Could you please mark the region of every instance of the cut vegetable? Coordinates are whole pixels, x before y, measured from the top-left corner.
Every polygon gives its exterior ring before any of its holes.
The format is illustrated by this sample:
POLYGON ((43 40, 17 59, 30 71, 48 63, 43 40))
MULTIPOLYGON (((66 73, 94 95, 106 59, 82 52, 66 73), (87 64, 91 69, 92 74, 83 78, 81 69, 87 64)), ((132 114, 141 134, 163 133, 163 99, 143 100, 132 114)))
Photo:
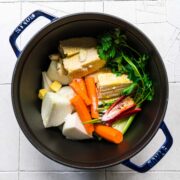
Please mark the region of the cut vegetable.
POLYGON ((49 90, 49 86, 50 86, 52 82, 48 77, 46 73, 47 72, 42 72, 42 87, 45 89, 49 90))
POLYGON ((152 101, 154 94, 153 82, 150 78, 150 74, 146 73, 149 57, 145 54, 141 54, 128 44, 126 35, 121 33, 120 29, 114 29, 116 30, 103 33, 97 39, 90 37, 78 37, 69 39, 61 40, 58 48, 59 53, 50 55, 49 58, 51 60, 47 72, 42 72, 42 87, 39 91, 38 97, 42 100, 41 115, 45 128, 52 127, 61 127, 62 134, 68 139, 75 140, 81 140, 96 137, 100 139, 104 138, 108 141, 118 144, 123 141, 123 135, 128 129, 132 123, 136 115, 141 109, 142 103, 147 100, 152 101), (68 84, 69 86, 61 87, 68 84))
POLYGON ((112 98, 120 96, 123 89, 131 84, 132 82, 125 73, 119 76, 117 76, 110 71, 111 72, 106 71, 108 72, 99 73, 97 77, 98 81, 97 80, 98 94, 99 99, 105 99, 112 98))
MULTIPOLYGON (((119 119, 127 116, 128 114, 127 112, 124 116, 123 112, 124 114, 126 111, 131 110, 136 106, 132 98, 123 96, 121 96, 115 103, 110 106, 110 107, 103 116, 102 118, 102 122, 103 121, 111 123, 119 119)), ((129 115, 131 114, 130 111, 129 111, 129 115)), ((134 114, 136 112, 135 110, 134 114)))
POLYGON ((71 99, 76 95, 72 88, 69 86, 65 86, 61 88, 57 93, 57 94, 66 98, 70 101, 70 99, 71 99))
POLYGON ((63 64, 65 69, 68 73, 68 75, 72 78, 81 78, 96 71, 105 66, 106 61, 103 60, 99 58, 97 51, 96 46, 94 47, 85 49, 86 53, 86 54, 83 58, 81 54, 77 54, 69 57, 64 58, 63 60, 63 64), (82 59, 85 58, 87 59, 82 59))
POLYGON ((123 117, 128 117, 136 113, 141 111, 141 108, 132 108, 128 110, 127 109, 124 113, 123 111, 121 118, 122 117, 125 118, 123 117))
POLYGON ((65 85, 69 84, 71 80, 70 79, 70 78, 64 68, 63 63, 62 65, 62 60, 58 62, 57 65, 57 70, 59 77, 59 82, 64 85, 65 85))
POLYGON ((62 86, 58 81, 54 81, 50 86, 50 89, 55 92, 59 91, 62 86))
POLYGON ((74 114, 67 115, 65 119, 66 119, 64 125, 63 124, 63 128, 62 132, 64 136, 68 139, 75 140, 80 140, 92 138, 86 131, 86 130, 81 121, 77 113, 72 113, 74 114))
POLYGON ((89 98, 91 99, 91 104, 92 102, 91 107, 91 114, 92 118, 99 118, 98 107, 98 100, 96 87, 94 78, 92 77, 87 77, 85 80, 86 85, 89 98))
POLYGON ((81 78, 76 78, 78 79, 73 79, 73 81, 77 82, 79 87, 84 94, 86 94, 87 97, 87 91, 84 80, 81 78))
POLYGON ((47 93, 49 91, 46 89, 40 89, 39 92, 38 97, 42 100, 47 93))
POLYGON ((57 71, 57 62, 53 61, 52 60, 47 71, 47 75, 51 81, 55 81, 55 80, 59 81, 60 79, 59 75, 57 71))
POLYGON ((122 134, 125 134, 132 123, 136 115, 137 114, 134 114, 130 116, 130 117, 122 119, 113 123, 112 126, 114 128, 122 132, 122 134))
POLYGON ((60 54, 51 54, 49 57, 51 61, 57 61, 58 62, 60 58, 60 54))
POLYGON ((76 81, 78 80, 74 80, 69 84, 78 95, 83 99, 86 104, 86 105, 90 105, 91 104, 91 100, 90 99, 87 95, 87 93, 84 87, 82 87, 83 85, 82 84, 84 81, 85 80, 81 79, 81 83, 80 82, 81 85, 78 84, 80 83, 76 81))
POLYGON ((128 119, 129 118, 125 118, 118 120, 113 123, 112 126, 113 128, 119 131, 123 134, 124 134, 124 127, 126 126, 128 119))
MULTIPOLYGON (((82 122, 90 121, 91 119, 91 117, 87 107, 86 106, 84 102, 81 98, 81 97, 77 95, 71 99, 71 102, 78 114, 82 122)), ((94 132, 94 128, 93 124, 84 124, 84 126, 89 135, 92 135, 93 130, 94 132)))
POLYGON ((44 98, 42 104, 41 110, 41 114, 44 126, 45 126, 45 128, 58 126, 65 122, 65 118, 67 115, 72 113, 73 109, 72 105, 70 104, 69 100, 68 100, 64 97, 62 97, 54 93, 50 92, 48 92, 44 98))
POLYGON ((89 37, 79 37, 77 38, 72 38, 61 41, 60 40, 59 50, 63 56, 72 56, 76 54, 80 53, 81 48, 82 49, 85 49, 93 47, 95 47, 97 43, 95 38, 89 37))
POLYGON ((134 114, 128 118, 127 122, 124 127, 122 132, 124 135, 132 123, 136 115, 137 114, 134 114))
POLYGON ((106 125, 97 124, 99 125, 95 125, 95 133, 97 134, 103 138, 107 140, 116 144, 118 144, 122 142, 123 140, 123 134, 119 131, 111 127, 105 126, 106 125))

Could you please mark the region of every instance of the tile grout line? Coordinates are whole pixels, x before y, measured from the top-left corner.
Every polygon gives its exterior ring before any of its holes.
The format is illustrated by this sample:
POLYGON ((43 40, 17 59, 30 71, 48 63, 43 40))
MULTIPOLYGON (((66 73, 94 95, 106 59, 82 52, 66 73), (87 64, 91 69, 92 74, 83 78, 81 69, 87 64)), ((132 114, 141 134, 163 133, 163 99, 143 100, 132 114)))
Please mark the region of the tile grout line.
POLYGON ((108 173, 107 168, 105 168, 105 180, 108 180, 107 173, 107 171, 108 173))
MULTIPOLYGON (((149 174, 164 173, 176 173, 174 172, 179 173, 180 173, 180 170, 151 170, 145 173, 149 174)), ((117 170, 109 170, 106 172, 117 173, 124 173, 135 174, 137 173, 142 174, 138 172, 137 171, 129 170, 127 170, 121 171, 117 170)))
POLYGON ((0 83, 0 86, 5 85, 11 85, 11 83, 0 83))
MULTIPOLYGON (((25 0, 27 1, 23 0, 16 0, 12 1, 0 1, 0 3, 11 3, 26 2, 69 2, 68 0, 52 0, 54 1, 48 0, 36 0, 38 1, 32 0, 25 0)), ((102 2, 103 0, 70 0, 70 2, 98 2, 102 2)), ((140 1, 140 2, 144 0, 124 0, 127 1, 138 1, 136 2, 140 1)), ((119 2, 116 0, 105 0, 106 1, 110 1, 113 2, 111 1, 119 2)), ((146 0, 149 1, 155 1, 153 0, 146 0)))
MULTIPOLYGON (((104 173, 103 172, 109 173, 107 172, 122 173, 137 173, 136 171, 130 170, 108 170, 107 168, 105 169, 103 170, 105 171, 90 170, 91 171, 87 170, 77 170, 75 171, 71 170, 73 171, 69 170, 70 171, 66 170, 68 171, 64 170, 66 171, 52 170, 20 170, 20 172, 27 173, 25 172, 30 173, 95 173, 97 172, 102 173, 100 172, 104 173)), ((178 170, 165 170, 161 169, 163 170, 151 170, 146 173, 162 173, 166 171, 168 173, 170 173, 175 172, 180 173, 180 169, 178 170)), ((3 170, 5 171, 0 171, 0 173, 15 173, 18 171, 14 170, 6 170, 8 171, 3 170)))
POLYGON ((137 15, 138 14, 137 9, 137 4, 136 2, 134 6, 135 12, 135 24, 138 24, 138 20, 137 15))
MULTIPOLYGON (((65 173, 94 173, 99 172, 97 173, 102 173, 104 172, 105 174, 105 180, 109 179, 107 177, 107 173, 128 173, 135 174, 138 172, 131 170, 126 170, 122 171, 116 170, 106 170, 105 168, 105 171, 99 171, 94 170, 90 171, 86 170, 87 171, 82 170, 76 171, 63 171, 53 170, 55 171, 51 170, 52 171, 44 170, 45 171, 39 170, 20 170, 21 173, 52 173, 50 174, 56 173, 60 173, 58 174, 65 173)), ((166 172, 167 173, 180 173, 180 170, 151 170, 145 173, 151 174, 162 173, 166 172)), ((17 171, 11 171, 7 170, 9 171, 0 171, 0 173, 17 173, 17 171)))
POLYGON ((104 6, 105 8, 104 4, 104 0, 102 5, 103 11, 103 13, 105 13, 104 10, 104 6))
POLYGON ((87 11, 86 10, 86 1, 84 1, 83 4, 83 12, 87 11))
MULTIPOLYGON (((28 1, 22 0, 15 0, 13 1, 0 1, 0 3, 12 3, 27 2, 45 2, 46 4, 46 2, 50 3, 57 2, 61 3, 62 2, 101 2, 104 0, 69 0, 71 1, 65 0, 59 0, 61 1, 57 0, 52 0, 54 1, 48 0, 36 0, 38 1, 32 0, 26 0, 28 1)), ((115 1, 116 0, 109 0, 111 1, 115 1)), ((135 0, 131 0, 129 1, 133 1, 135 0)), ((141 1, 143 0, 138 0, 141 1)), ((106 0, 108 1, 110 1, 108 0, 106 0)))
MULTIPOLYGON (((14 1, 8 0, 7 1, 3 0, 5 1, 0 1, 0 3, 3 2, 4 3, 19 2, 68 2, 68 0, 52 0, 54 1, 50 0, 35 0, 37 1, 33 0, 12 0, 14 1)), ((81 1, 85 2, 86 1, 86 2, 93 1, 91 2, 104 1, 102 0, 71 0, 71 1, 76 2, 83 2, 81 1)), ((140 1, 141 2, 145 0, 123 0, 126 1, 138 1, 136 2, 140 1)), ((120 1, 118 0, 104 0, 105 1, 120 1)), ((159 1, 157 0, 146 0, 149 1, 159 1)))
MULTIPOLYGON (((60 2, 58 3, 64 2, 62 3, 67 2, 67 3, 70 2, 101 2, 105 1, 110 2, 118 2, 118 0, 69 0, 71 1, 65 0, 59 0, 61 1, 57 0, 52 0, 54 1, 48 0, 36 0, 38 1, 32 0, 26 0, 28 1, 22 0, 15 0, 13 1, 0 1, 0 3, 5 3, 3 4, 10 3, 22 3, 26 2, 29 3, 34 2, 32 3, 36 2, 39 3, 37 2, 44 3, 51 3, 60 2)), ((144 0, 122 0, 124 1, 135 2, 133 1, 137 2, 141 2, 144 0)), ((156 0, 146 0, 149 1, 158 1, 156 0)))

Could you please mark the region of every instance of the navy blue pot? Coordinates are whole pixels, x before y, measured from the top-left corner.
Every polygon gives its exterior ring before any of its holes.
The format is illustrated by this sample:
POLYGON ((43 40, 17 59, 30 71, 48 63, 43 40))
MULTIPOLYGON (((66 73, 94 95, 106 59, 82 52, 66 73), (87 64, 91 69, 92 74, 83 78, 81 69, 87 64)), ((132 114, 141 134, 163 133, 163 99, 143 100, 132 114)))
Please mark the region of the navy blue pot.
POLYGON ((58 18, 41 11, 35 11, 26 18, 15 30, 10 37, 10 43, 18 59, 14 71, 12 82, 12 101, 15 114, 18 122, 22 130, 31 143, 42 153, 53 160, 62 164, 72 167, 84 169, 93 169, 109 167, 121 163, 134 170, 140 172, 146 172, 159 162, 171 147, 173 140, 169 131, 163 120, 166 111, 168 99, 168 83, 166 71, 162 60, 157 50, 149 39, 140 31, 128 22, 110 15, 95 13, 83 13, 70 15, 62 18, 58 18), (95 36, 106 29, 110 29, 116 27, 118 27, 124 31, 128 38, 130 43, 140 52, 149 54, 151 58, 149 65, 149 71, 155 87, 155 97, 152 102, 144 104, 143 110, 136 118, 128 131, 125 135, 123 143, 116 145, 104 141, 100 142, 94 141, 74 141, 66 140, 62 135, 60 131, 55 128, 45 129, 43 126, 40 111, 41 102, 37 97, 37 93, 41 86, 41 72, 47 69, 49 62, 48 55, 57 50, 59 40, 76 36, 95 36), (160 128, 165 136, 165 141, 159 149, 150 159, 140 166, 133 163, 130 159, 146 146, 155 135, 160 128), (36 19, 41 16, 48 19, 52 22, 42 29, 32 38, 23 51, 19 50, 16 44, 17 37, 36 19))

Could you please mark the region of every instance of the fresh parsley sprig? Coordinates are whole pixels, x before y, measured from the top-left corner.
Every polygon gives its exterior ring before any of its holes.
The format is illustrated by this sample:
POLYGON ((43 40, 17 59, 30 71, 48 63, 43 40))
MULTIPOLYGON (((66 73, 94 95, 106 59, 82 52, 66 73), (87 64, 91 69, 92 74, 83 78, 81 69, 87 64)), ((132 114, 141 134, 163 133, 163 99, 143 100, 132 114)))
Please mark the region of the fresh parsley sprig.
POLYGON ((109 32, 107 32, 98 37, 98 44, 97 48, 99 55, 100 58, 105 60, 106 62, 106 66, 110 68, 115 75, 127 74, 128 76, 133 82, 130 86, 124 89, 122 93, 125 95, 132 95, 137 105, 140 106, 145 100, 149 100, 150 101, 153 99, 154 91, 152 80, 151 80, 146 68, 149 58, 147 55, 142 54, 129 45, 127 41, 127 37, 119 30, 121 29, 114 29, 113 31, 109 32))

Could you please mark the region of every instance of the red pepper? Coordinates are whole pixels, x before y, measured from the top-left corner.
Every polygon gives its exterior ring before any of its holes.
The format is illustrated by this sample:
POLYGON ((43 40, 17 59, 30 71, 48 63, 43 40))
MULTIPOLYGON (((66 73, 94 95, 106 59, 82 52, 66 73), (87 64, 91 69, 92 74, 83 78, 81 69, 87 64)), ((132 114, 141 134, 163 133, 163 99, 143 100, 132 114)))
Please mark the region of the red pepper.
POLYGON ((131 115, 140 111, 142 109, 138 108, 135 108, 136 104, 134 102, 132 98, 124 96, 121 96, 115 103, 110 106, 110 107, 103 116, 102 118, 102 122, 103 121, 109 124, 110 122, 110 124, 115 121, 125 117, 127 117, 131 115))
POLYGON ((112 110, 110 109, 112 109, 122 101, 126 96, 122 96, 116 100, 109 108, 107 111, 108 112, 112 110))
POLYGON ((120 118, 124 118, 136 113, 142 110, 140 109, 142 108, 133 108, 135 109, 128 110, 123 113, 122 112, 122 117, 120 118))

